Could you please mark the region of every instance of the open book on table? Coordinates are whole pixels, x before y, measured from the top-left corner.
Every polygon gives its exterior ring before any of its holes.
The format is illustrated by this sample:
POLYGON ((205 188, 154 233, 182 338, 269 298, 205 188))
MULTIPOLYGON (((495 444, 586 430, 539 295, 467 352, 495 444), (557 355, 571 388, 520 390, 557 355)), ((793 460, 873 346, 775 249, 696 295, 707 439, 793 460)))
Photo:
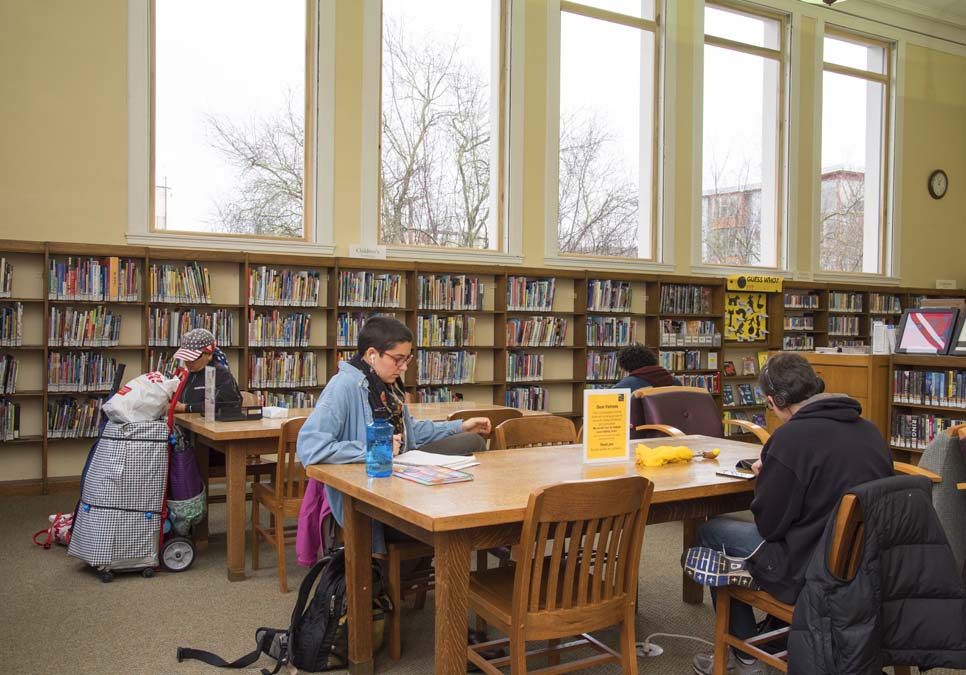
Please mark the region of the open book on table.
POLYGON ((472 474, 466 472, 445 467, 432 465, 422 466, 401 465, 394 463, 393 472, 394 476, 426 485, 434 485, 468 481, 474 480, 472 474))
POLYGON ((475 466, 479 463, 473 455, 463 456, 457 456, 426 452, 419 450, 410 450, 393 457, 393 463, 396 464, 410 466, 441 466, 456 469, 460 469, 475 466))

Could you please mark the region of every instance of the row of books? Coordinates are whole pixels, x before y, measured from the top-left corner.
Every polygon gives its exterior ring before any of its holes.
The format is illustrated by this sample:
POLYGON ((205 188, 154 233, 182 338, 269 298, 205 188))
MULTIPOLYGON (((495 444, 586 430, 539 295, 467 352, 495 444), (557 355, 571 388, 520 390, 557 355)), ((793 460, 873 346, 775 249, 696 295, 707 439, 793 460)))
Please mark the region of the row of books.
POLYGON ((365 271, 355 271, 343 270, 339 272, 338 301, 339 305, 345 305, 369 307, 400 307, 401 275, 397 273, 380 273, 365 271))
POLYGON ((285 408, 310 408, 314 407, 316 398, 314 394, 301 391, 256 390, 252 392, 258 399, 260 405, 267 406, 273 406, 285 408))
POLYGON ((421 351, 417 353, 417 384, 425 385, 430 384, 458 384, 474 382, 478 354, 474 352, 461 350, 449 352, 421 351))
POLYGON ((395 313, 376 312, 372 313, 356 312, 340 312, 337 317, 336 334, 337 346, 356 346, 358 343, 358 336, 361 329, 367 319, 372 316, 395 316, 395 313))
POLYGON ((157 350, 151 349, 149 352, 149 359, 148 372, 154 371, 163 373, 170 375, 174 373, 179 364, 173 357, 175 350, 157 350))
POLYGON ((766 403, 766 398, 762 390, 757 385, 753 385, 749 383, 741 383, 736 385, 728 384, 723 384, 721 392, 724 406, 743 406, 760 405, 764 406, 766 403))
POLYGON ((50 258, 48 268, 48 299, 59 300, 104 301, 133 302, 139 301, 141 297, 140 269, 136 261, 114 257, 97 258, 69 256, 65 259, 50 258))
POLYGON ((721 333, 717 331, 714 320, 672 320, 662 319, 660 323, 660 346, 721 346, 721 333))
POLYGON ((966 371, 962 370, 924 371, 895 369, 893 373, 893 399, 894 403, 956 408, 966 408, 966 371))
POLYGON ((869 293, 869 309, 870 313, 887 314, 902 314, 903 310, 900 297, 894 294, 869 293))
POLYGON ((417 346, 452 347, 470 346, 476 343, 476 337, 475 333, 476 321, 475 317, 462 315, 441 315, 430 314, 417 316, 417 346))
POLYGON ((514 387, 507 389, 505 396, 505 403, 507 406, 529 410, 548 411, 548 393, 546 389, 542 387, 514 387))
POLYGON ((630 281, 623 281, 594 279, 587 282, 587 311, 614 312, 627 312, 631 310, 632 294, 632 287, 630 281))
POLYGON ((863 307, 863 297, 862 293, 856 292, 829 291, 829 311, 846 311, 861 312, 863 307))
POLYGON ((661 289, 660 314, 712 314, 713 302, 713 288, 706 286, 694 285, 662 284, 661 289))
POLYGON ((287 306, 300 306, 315 307, 319 306, 321 283, 321 274, 315 270, 300 270, 278 269, 262 265, 249 268, 248 287, 248 296, 250 305, 287 306))
POLYGON ((966 419, 956 419, 926 414, 893 414, 890 442, 893 446, 916 449, 924 449, 935 437, 951 427, 959 424, 966 423, 966 419))
POLYGON ((478 277, 459 274, 422 274, 417 277, 417 306, 421 309, 448 310, 482 310, 485 285, 478 277))
POLYGON ((283 313, 276 309, 268 311, 257 311, 251 308, 249 312, 248 335, 248 345, 255 347, 309 347, 310 341, 311 314, 305 312, 283 313))
POLYGON ((202 311, 195 309, 178 309, 154 307, 149 309, 148 322, 148 346, 179 346, 182 334, 197 328, 203 328, 212 332, 218 346, 233 346, 237 334, 235 313, 231 310, 220 309, 209 311, 202 311))
POLYGON ((149 272, 149 296, 151 302, 166 303, 185 303, 208 304, 212 303, 212 288, 209 270, 196 262, 190 262, 181 266, 169 263, 159 264, 151 264, 149 272))
POLYGON ((507 280, 507 308, 511 311, 529 310, 546 311, 552 311, 555 293, 555 278, 535 278, 511 276, 507 280))
POLYGON ((13 265, 6 257, 0 257, 0 298, 8 298, 12 296, 13 265))
POLYGON ((783 295, 783 303, 785 308, 790 309, 819 309, 820 303, 820 299, 818 294, 806 292, 786 291, 783 295))
POLYGON ((616 351, 596 352, 597 351, 588 353, 586 361, 586 380, 618 380, 620 371, 616 351))
POLYGON ((550 347, 563 345, 566 339, 568 324, 568 319, 561 317, 530 317, 525 319, 511 318, 506 319, 506 343, 508 347, 550 347))
POLYGON ((117 361, 101 352, 82 351, 78 352, 52 352, 48 354, 47 374, 48 392, 71 392, 106 391, 111 388, 117 367, 117 361))
POLYGON ((287 387, 292 388, 317 386, 318 382, 317 358, 315 352, 306 352, 269 351, 249 354, 248 383, 248 389, 254 389, 265 387, 287 387))
POLYGON ((47 407, 47 438, 88 438, 97 436, 102 402, 101 398, 87 398, 82 401, 73 397, 63 397, 53 401, 49 401, 47 407))
POLYGON ((16 393, 16 388, 18 372, 18 359, 14 356, 10 354, 0 355, 0 394, 12 394, 16 393))
POLYGON ((751 355, 742 356, 738 364, 731 360, 724 361, 723 368, 724 375, 727 377, 739 377, 754 376, 758 374, 763 364, 767 361, 768 355, 768 351, 760 351, 757 356, 751 355))
POLYGON ((861 326, 861 317, 857 316, 828 316, 828 330, 830 335, 856 336, 860 334, 861 326))
POLYGON ((19 302, 14 302, 16 303, 0 305, 0 346, 22 346, 23 342, 23 304, 19 302))
POLYGON ((598 346, 606 347, 623 346, 633 343, 635 339, 635 324, 630 317, 588 317, 586 325, 586 344, 591 347, 598 346))
POLYGON ((462 394, 453 390, 448 386, 440 387, 420 387, 416 389, 414 398, 416 403, 436 403, 458 401, 464 400, 462 394))
POLYGON ((115 346, 119 344, 122 317, 102 305, 85 309, 77 309, 70 307, 51 306, 49 311, 48 332, 48 346, 90 346, 94 347, 115 346))
POLYGON ((807 335, 784 335, 782 342, 782 349, 785 351, 813 351, 815 348, 815 340, 813 336, 807 335))
POLYGON ((543 354, 524 352, 514 352, 507 355, 506 368, 506 378, 507 382, 518 382, 539 381, 543 380, 544 364, 544 358, 543 354))
MULTIPOLYGON (((748 421, 763 427, 767 426, 764 412, 740 411, 725 410, 723 416, 724 419, 732 419, 748 421)), ((735 436, 747 433, 736 427, 729 427, 725 428, 729 436, 735 436)))
POLYGON ((717 353, 695 350, 687 350, 683 351, 661 351, 658 355, 660 365, 670 371, 698 370, 713 369, 717 369, 717 353))
POLYGON ((838 338, 830 337, 829 344, 830 347, 863 347, 867 344, 864 339, 838 338))
POLYGON ((0 399, 0 442, 18 439, 20 436, 20 405, 13 401, 0 399))
POLYGON ((709 374, 680 374, 676 376, 681 382, 682 386, 698 387, 707 389, 711 393, 720 393, 721 389, 721 381, 719 372, 709 374))
POLYGON ((785 330, 814 330, 814 317, 810 315, 804 315, 800 316, 784 316, 783 326, 785 330))

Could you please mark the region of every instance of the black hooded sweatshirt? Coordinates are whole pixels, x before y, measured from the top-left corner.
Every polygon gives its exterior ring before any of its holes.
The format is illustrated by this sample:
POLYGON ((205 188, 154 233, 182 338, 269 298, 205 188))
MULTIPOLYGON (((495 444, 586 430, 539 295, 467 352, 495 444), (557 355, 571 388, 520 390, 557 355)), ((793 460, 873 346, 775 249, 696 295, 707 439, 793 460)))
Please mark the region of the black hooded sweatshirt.
POLYGON ((893 475, 892 460, 885 441, 875 425, 861 417, 861 406, 856 400, 840 394, 819 394, 806 401, 790 420, 776 430, 762 450, 762 469, 756 482, 755 495, 751 507, 759 533, 765 540, 749 559, 749 568, 758 584, 782 602, 794 603, 803 585, 806 568, 828 520, 842 495, 855 486, 873 480, 893 475))

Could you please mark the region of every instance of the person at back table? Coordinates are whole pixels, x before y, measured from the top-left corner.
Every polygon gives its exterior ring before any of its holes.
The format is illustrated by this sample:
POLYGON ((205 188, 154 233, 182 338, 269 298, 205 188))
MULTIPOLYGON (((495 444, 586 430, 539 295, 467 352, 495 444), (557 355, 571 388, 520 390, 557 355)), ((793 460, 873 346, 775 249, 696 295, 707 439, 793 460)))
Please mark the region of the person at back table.
MULTIPOLYGON (((303 465, 326 463, 363 463, 366 458, 366 426, 373 421, 373 411, 385 412, 393 429, 394 455, 413 449, 452 455, 466 455, 487 449, 481 433, 488 434, 491 430, 490 419, 483 417, 443 422, 414 421, 406 406, 402 378, 414 356, 412 332, 393 317, 373 316, 366 321, 359 333, 357 351, 351 360, 339 363, 339 372, 328 382, 315 407, 300 431, 297 442, 297 453, 303 465)), ((327 486, 325 490, 333 515, 340 526, 344 525, 341 493, 327 486)), ((401 533, 385 532, 381 523, 373 522, 373 553, 386 553, 384 534, 394 539, 401 533)))
POLYGON ((669 386, 682 384, 669 371, 658 365, 658 359, 655 353, 649 348, 639 343, 635 343, 622 347, 618 352, 617 358, 619 367, 628 373, 611 388, 627 388, 633 391, 643 388, 669 386))
MULTIPOLYGON (((688 550, 681 559, 687 575, 708 586, 733 585, 762 588, 782 602, 794 604, 803 588, 806 568, 830 518, 842 495, 859 484, 894 475, 891 457, 885 441, 875 425, 861 417, 861 404, 844 394, 823 393, 825 385, 802 355, 782 352, 768 359, 759 376, 759 385, 767 398, 767 405, 783 423, 762 448, 761 457, 752 467, 758 476, 751 508, 755 522, 719 517, 706 522, 697 533, 697 547, 688 550)), ((730 633, 745 640, 759 632, 751 606, 732 601, 730 633)), ((748 675, 765 675, 765 666, 758 661, 746 662, 737 653, 732 673, 748 675)), ((695 674, 712 673, 713 661, 711 654, 698 654, 692 662, 695 674)))
POLYGON ((182 336, 179 349, 174 353, 174 358, 183 362, 188 375, 176 408, 176 412, 205 412, 205 367, 212 366, 215 370, 215 399, 217 404, 238 405, 241 401, 241 395, 236 380, 227 366, 224 356, 217 347, 214 335, 206 329, 198 328, 186 332, 182 336))

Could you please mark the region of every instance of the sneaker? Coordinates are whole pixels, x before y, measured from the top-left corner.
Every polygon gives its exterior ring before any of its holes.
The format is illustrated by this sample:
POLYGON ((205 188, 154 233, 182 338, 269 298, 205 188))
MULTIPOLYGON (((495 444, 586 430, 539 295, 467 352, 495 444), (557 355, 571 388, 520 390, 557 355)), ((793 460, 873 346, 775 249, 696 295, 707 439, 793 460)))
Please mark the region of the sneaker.
MULTIPOLYGON (((741 659, 736 657, 733 651, 729 650, 729 654, 726 668, 727 672, 736 675, 766 675, 766 669, 764 664, 757 660, 747 663, 741 659)), ((693 659, 692 665, 695 675, 711 675, 713 671, 713 653, 702 653, 696 655, 693 659)))
POLYGON ((744 587, 755 588, 756 584, 747 568, 747 563, 745 558, 732 557, 713 549, 701 547, 692 547, 682 555, 682 566, 689 577, 698 584, 714 587, 730 585, 744 587))

